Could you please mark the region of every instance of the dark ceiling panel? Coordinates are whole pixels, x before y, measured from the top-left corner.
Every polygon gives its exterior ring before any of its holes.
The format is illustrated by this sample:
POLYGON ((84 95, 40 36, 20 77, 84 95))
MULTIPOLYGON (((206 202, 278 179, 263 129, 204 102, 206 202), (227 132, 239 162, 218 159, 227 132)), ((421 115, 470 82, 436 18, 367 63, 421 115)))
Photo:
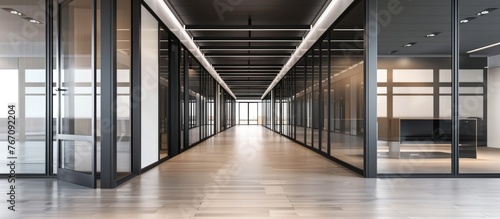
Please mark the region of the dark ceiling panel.
POLYGON ((204 54, 213 65, 228 86, 239 99, 259 99, 276 76, 306 34, 313 22, 329 0, 282 0, 220 1, 182 0, 167 0, 168 4, 172 7, 204 54), (221 3, 227 10, 221 11, 221 3))

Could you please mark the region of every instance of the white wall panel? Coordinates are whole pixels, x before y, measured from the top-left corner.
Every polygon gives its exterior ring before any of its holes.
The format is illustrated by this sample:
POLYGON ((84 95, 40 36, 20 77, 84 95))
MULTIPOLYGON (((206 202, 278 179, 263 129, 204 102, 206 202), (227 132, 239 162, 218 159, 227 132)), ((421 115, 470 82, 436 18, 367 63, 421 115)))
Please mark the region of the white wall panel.
POLYGON ((393 116, 396 118, 433 118, 433 96, 393 96, 393 116))
POLYGON ((488 101, 487 108, 488 120, 487 127, 488 125, 487 134, 487 143, 488 147, 493 147, 500 148, 500 112, 499 114, 500 106, 500 68, 489 69, 488 76, 488 92, 487 97, 488 101))
POLYGON ((159 156, 159 132, 158 128, 159 108, 159 86, 158 88, 159 76, 158 68, 159 64, 158 49, 158 21, 142 6, 141 31, 141 99, 141 131, 141 167, 143 168, 157 161, 159 156))
POLYGON ((394 69, 393 72, 393 82, 433 82, 433 70, 431 69, 394 69))

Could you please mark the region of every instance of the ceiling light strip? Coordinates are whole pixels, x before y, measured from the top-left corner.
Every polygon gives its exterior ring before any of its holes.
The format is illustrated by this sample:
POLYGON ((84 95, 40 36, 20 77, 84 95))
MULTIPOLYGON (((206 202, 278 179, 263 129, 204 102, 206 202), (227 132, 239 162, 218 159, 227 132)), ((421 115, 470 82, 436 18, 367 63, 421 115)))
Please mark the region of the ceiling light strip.
POLYGON ((187 32, 183 26, 163 0, 143 0, 155 13, 169 29, 182 43, 193 55, 200 63, 215 79, 232 97, 236 99, 236 97, 231 90, 213 67, 208 61, 199 49, 187 32))
POLYGON ((490 48, 495 47, 500 45, 500 42, 496 43, 482 47, 472 50, 471 50, 467 52, 468 54, 476 52, 490 48))
MULTIPOLYGON (((332 0, 316 22, 303 40, 279 73, 262 96, 261 99, 263 99, 274 87, 288 72, 299 60, 319 39, 330 27, 340 16, 353 2, 355 0, 332 0)), ((348 30, 353 31, 362 31, 362 29, 333 29, 339 31, 344 31, 348 30)))

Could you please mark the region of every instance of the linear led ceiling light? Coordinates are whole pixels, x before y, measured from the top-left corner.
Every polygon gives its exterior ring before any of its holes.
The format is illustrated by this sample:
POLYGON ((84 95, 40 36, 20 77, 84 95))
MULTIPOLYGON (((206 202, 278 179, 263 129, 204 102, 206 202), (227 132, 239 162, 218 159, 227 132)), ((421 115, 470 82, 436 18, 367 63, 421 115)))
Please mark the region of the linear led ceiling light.
MULTIPOLYGON (((303 40, 297 48, 293 53, 290 58, 270 85, 264 93, 261 98, 263 99, 300 59, 314 44, 328 29, 353 2, 355 0, 332 0, 316 22, 312 27, 303 40)), ((362 29, 333 29, 339 31, 362 31, 362 29)))
POLYGON ((483 47, 468 51, 467 53, 470 53, 468 54, 476 52, 490 48, 495 47, 500 45, 500 42, 496 43, 489 45, 483 47))
POLYGON ((205 57, 189 35, 184 27, 176 17, 170 8, 166 4, 163 0, 146 0, 144 1, 166 25, 169 29, 184 45, 196 58, 200 63, 232 97, 236 99, 236 97, 231 90, 213 67, 205 57))

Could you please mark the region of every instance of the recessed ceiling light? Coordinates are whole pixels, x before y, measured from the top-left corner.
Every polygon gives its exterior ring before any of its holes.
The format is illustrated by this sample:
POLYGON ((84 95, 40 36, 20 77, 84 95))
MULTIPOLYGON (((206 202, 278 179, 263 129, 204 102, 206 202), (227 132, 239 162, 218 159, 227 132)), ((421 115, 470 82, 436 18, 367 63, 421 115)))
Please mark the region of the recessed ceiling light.
POLYGON ((462 24, 470 22, 470 21, 475 19, 475 17, 468 17, 463 19, 459 22, 462 24))
POLYGON ((477 15, 478 16, 480 16, 485 15, 489 13, 489 11, 480 11, 482 12, 478 12, 477 15))
POLYGON ((402 47, 410 47, 416 44, 416 42, 412 42, 410 43, 406 44, 402 47))
POLYGON ((389 52, 390 55, 395 53, 399 51, 398 50, 394 50, 389 52))
POLYGON ((426 37, 429 38, 434 37, 440 34, 442 32, 432 32, 434 33, 427 34, 426 37))
POLYGON ((486 9, 485 9, 477 13, 477 16, 481 16, 486 15, 493 11, 497 9, 498 8, 488 8, 486 9))
POLYGON ((22 19, 26 20, 31 23, 36 24, 41 24, 43 23, 33 18, 29 17, 22 17, 22 19))

